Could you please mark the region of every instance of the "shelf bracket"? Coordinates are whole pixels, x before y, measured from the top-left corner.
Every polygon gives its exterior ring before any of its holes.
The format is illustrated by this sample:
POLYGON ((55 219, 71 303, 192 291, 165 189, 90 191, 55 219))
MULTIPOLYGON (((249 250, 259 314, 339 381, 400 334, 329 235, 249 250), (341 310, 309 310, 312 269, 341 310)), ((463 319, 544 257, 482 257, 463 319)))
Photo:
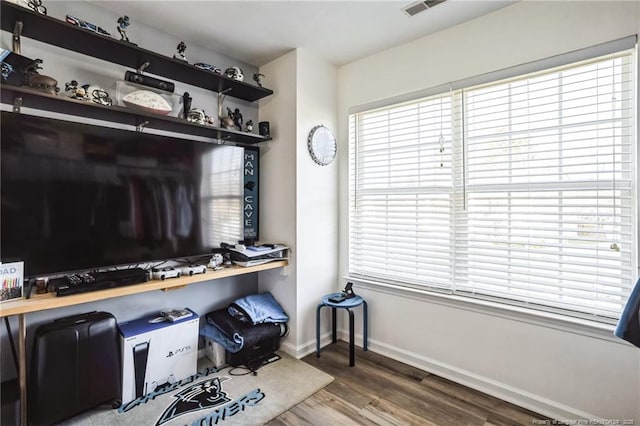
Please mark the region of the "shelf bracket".
POLYGON ((138 132, 142 132, 144 129, 149 123, 149 121, 148 120, 136 125, 136 131, 138 132))
POLYGON ((147 67, 150 66, 150 62, 145 62, 136 70, 137 74, 143 74, 147 67))
POLYGON ((12 41, 13 41, 12 49, 14 53, 19 54, 21 54, 21 38, 23 27, 23 22, 21 21, 16 21, 15 24, 14 28, 12 41))
POLYGON ((220 92, 219 91, 217 96, 218 106, 218 117, 220 120, 223 116, 222 105, 226 97, 226 93, 232 90, 232 88, 228 88, 224 90, 220 92))
POLYGON ((13 108, 13 112, 18 114, 21 113, 21 107, 23 102, 23 98, 21 97, 17 97, 14 99, 13 108))

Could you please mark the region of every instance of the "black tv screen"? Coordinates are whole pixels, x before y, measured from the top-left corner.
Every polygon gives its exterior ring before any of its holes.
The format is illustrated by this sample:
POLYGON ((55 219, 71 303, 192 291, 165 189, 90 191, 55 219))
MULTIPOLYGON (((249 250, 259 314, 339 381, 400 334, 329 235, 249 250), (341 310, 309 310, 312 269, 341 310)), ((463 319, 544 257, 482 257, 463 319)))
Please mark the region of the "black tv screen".
POLYGON ((258 239, 257 221, 259 148, 223 145, 2 111, 1 120, 1 161, 0 258, 2 262, 24 261, 26 277, 31 277, 124 265, 141 264, 208 254, 223 243, 258 239))

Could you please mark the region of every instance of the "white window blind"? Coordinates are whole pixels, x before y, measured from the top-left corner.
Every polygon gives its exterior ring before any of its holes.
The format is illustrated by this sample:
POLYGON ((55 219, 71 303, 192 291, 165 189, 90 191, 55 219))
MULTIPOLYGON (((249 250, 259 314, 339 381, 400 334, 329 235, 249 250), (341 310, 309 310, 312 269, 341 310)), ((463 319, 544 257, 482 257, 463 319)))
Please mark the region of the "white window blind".
POLYGON ((234 147, 226 146, 216 146, 203 155, 202 166, 203 174, 200 187, 200 196, 203 201, 203 207, 201 211, 202 219, 202 241, 208 246, 217 246, 222 242, 243 240, 243 180, 244 152, 234 147))
POLYGON ((634 102, 635 94, 633 51, 626 51, 480 86, 466 88, 423 99, 350 115, 350 196, 349 271, 351 275, 483 298, 604 320, 617 318, 635 280, 637 254, 634 102))

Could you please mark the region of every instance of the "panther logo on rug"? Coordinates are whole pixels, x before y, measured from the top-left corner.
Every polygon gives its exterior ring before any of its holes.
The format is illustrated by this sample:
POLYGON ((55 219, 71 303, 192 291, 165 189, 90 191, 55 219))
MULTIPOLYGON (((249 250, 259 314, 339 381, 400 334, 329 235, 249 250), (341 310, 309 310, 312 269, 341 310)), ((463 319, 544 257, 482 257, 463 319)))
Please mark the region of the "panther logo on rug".
POLYGON ((230 379, 227 377, 216 377, 195 384, 185 389, 174 395, 177 399, 166 409, 155 426, 159 426, 179 416, 191 412, 216 407, 231 401, 227 396, 227 393, 222 390, 222 382, 230 379))

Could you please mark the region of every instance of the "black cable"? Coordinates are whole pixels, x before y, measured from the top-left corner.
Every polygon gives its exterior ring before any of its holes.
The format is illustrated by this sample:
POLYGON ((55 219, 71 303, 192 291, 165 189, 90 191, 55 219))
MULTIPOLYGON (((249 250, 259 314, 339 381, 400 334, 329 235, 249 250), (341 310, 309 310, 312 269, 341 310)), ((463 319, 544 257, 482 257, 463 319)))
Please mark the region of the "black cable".
POLYGON ((254 370, 252 370, 246 367, 234 367, 229 370, 229 375, 234 376, 246 376, 244 375, 252 374, 256 375, 256 371, 254 370), (239 369, 246 370, 246 372, 240 373, 234 373, 234 370, 236 370, 239 369))

